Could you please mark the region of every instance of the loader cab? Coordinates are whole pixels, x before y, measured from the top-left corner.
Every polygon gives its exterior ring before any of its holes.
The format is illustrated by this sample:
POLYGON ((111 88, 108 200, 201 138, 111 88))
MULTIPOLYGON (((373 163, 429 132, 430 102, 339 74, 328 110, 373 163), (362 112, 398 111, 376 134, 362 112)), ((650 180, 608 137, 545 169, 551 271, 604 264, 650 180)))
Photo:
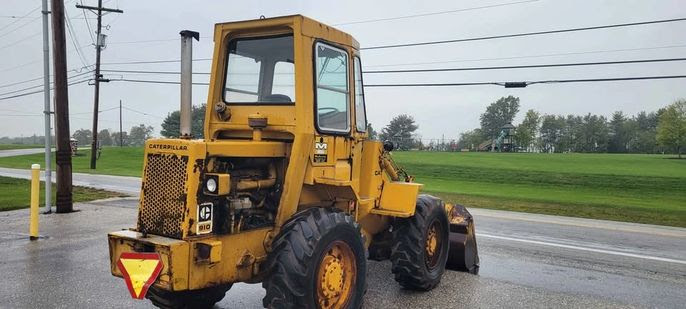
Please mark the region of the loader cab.
POLYGON ((320 136, 346 136, 358 139, 366 137, 367 124, 364 101, 359 45, 350 35, 302 16, 297 15, 276 18, 219 24, 215 27, 215 53, 211 86, 208 102, 216 108, 207 108, 205 136, 212 140, 249 138, 251 129, 248 119, 250 115, 259 114, 267 119, 267 125, 263 131, 265 140, 293 140, 297 132, 311 132, 320 136))

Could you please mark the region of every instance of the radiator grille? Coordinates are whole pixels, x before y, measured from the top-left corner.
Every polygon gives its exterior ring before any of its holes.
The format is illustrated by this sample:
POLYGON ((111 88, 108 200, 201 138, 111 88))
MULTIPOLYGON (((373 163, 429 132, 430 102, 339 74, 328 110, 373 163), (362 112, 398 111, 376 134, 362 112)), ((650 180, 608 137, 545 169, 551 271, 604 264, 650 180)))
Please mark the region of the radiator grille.
POLYGON ((148 154, 144 174, 144 180, 142 186, 142 197, 140 202, 138 222, 138 231, 158 235, 180 239, 182 235, 181 225, 184 220, 184 214, 186 210, 186 194, 185 189, 187 178, 186 171, 189 157, 170 154, 148 154))

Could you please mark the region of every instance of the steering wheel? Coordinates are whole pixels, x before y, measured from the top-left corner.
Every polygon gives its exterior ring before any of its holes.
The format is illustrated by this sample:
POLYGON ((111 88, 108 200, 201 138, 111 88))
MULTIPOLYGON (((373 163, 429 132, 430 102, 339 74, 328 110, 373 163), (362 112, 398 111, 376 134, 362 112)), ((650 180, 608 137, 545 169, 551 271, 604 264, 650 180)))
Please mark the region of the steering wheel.
POLYGON ((331 114, 340 112, 340 110, 334 107, 320 107, 322 108, 318 108, 319 113, 320 112, 324 110, 329 110, 329 111, 324 113, 320 113, 320 116, 325 116, 331 114))

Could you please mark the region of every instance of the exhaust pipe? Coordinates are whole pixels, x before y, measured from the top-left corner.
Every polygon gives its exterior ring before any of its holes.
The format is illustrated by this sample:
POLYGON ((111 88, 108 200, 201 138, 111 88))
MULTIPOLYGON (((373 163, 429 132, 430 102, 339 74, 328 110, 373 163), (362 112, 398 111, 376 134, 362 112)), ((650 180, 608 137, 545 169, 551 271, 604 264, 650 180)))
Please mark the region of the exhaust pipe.
POLYGON ((180 88, 180 138, 191 139, 192 94, 192 62, 193 58, 192 53, 192 40, 195 39, 199 42, 199 32, 187 30, 180 31, 181 39, 181 65, 180 88))

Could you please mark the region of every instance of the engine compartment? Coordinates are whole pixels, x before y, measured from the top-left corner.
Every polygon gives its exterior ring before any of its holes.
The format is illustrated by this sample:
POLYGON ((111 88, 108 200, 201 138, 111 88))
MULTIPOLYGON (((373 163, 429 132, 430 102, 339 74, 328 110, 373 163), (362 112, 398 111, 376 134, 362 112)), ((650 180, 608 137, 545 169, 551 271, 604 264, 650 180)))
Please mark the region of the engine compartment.
POLYGON ((212 203, 214 208, 213 225, 213 234, 233 234, 254 229, 273 226, 276 213, 283 188, 283 183, 286 160, 282 158, 251 158, 229 157, 211 157, 206 160, 205 174, 211 173, 213 174, 228 175, 225 179, 229 179, 229 193, 224 195, 210 195, 204 189, 205 176, 201 180, 202 186, 198 191, 198 204, 207 203, 212 203))

